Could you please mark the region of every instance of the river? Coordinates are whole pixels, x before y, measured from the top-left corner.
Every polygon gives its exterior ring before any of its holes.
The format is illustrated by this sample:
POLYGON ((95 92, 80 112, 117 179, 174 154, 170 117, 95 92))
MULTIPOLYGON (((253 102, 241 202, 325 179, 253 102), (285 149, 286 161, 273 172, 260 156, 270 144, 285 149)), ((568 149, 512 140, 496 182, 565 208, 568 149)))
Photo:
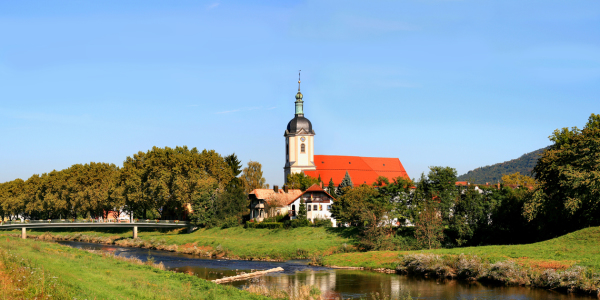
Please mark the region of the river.
MULTIPOLYGON (((283 262, 273 262, 209 259, 204 259, 191 255, 165 251, 68 241, 61 241, 57 243, 77 248, 101 250, 127 257, 134 256, 144 261, 150 257, 154 259, 156 263, 162 262, 167 269, 190 274, 204 279, 211 280, 234 275, 242 271, 248 273, 252 271, 281 267, 286 271, 271 273, 260 278, 264 283, 282 288, 302 284, 317 285, 323 292, 325 297, 329 299, 341 298, 348 299, 371 298, 372 293, 391 296, 397 295, 402 288, 410 290, 412 295, 422 299, 459 299, 498 300, 511 299, 522 300, 554 299, 558 300, 575 299, 595 299, 589 296, 566 294, 534 288, 520 287, 508 287, 465 282, 453 280, 446 280, 442 281, 401 275, 380 273, 369 271, 332 269, 323 267, 309 266, 307 261, 301 260, 294 260, 283 262)), ((249 284, 249 281, 239 281, 228 284, 241 288, 249 284)))

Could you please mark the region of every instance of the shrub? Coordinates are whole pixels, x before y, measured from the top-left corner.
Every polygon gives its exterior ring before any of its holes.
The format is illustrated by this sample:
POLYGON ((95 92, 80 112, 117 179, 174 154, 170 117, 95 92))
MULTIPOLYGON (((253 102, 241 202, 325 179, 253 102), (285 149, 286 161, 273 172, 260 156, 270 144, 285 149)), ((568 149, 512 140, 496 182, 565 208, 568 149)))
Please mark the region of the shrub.
MULTIPOLYGON (((236 227, 240 225, 240 221, 237 217, 233 216, 226 218, 221 225, 221 229, 230 228, 236 227)), ((253 224, 255 224, 254 222, 253 224)))
POLYGON ((324 219, 318 218, 314 220, 313 225, 315 227, 332 227, 333 225, 330 219, 324 219))
POLYGON ((259 222, 261 223, 249 222, 250 221, 246 222, 246 228, 258 228, 277 229, 283 229, 283 223, 271 222, 259 222))
POLYGON ((287 229, 291 228, 306 227, 310 226, 310 221, 306 219, 296 219, 292 220, 288 220, 283 223, 285 228, 287 229))

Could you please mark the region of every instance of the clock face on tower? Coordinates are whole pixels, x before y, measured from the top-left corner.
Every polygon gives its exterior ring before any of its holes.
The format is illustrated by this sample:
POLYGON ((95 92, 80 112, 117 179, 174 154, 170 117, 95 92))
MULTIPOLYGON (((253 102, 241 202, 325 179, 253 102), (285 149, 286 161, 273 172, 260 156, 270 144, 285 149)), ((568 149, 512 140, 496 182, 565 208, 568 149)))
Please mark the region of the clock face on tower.
POLYGON ((301 137, 302 138, 300 139, 303 143, 305 141, 305 137, 301 137))

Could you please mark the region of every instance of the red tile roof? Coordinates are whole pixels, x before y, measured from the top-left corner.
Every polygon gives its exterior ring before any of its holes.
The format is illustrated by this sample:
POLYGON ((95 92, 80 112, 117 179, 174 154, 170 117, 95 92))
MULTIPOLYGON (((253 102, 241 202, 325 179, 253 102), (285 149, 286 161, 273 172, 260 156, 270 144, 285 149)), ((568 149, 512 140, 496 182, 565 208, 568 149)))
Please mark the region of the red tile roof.
POLYGON ((336 199, 327 192, 317 184, 313 184, 312 186, 307 189, 307 190, 296 197, 287 203, 287 205, 289 205, 297 199, 299 198, 306 193, 313 192, 322 192, 326 194, 333 199, 336 199))
POLYGON ((348 172, 354 185, 359 185, 365 183, 370 185, 375 182, 379 176, 387 177, 390 181, 400 176, 409 179, 409 178, 402 164, 398 158, 363 157, 353 156, 316 155, 315 154, 314 160, 317 170, 313 171, 303 171, 307 175, 316 178, 320 176, 326 186, 332 177, 335 186, 339 185, 347 172, 348 172))

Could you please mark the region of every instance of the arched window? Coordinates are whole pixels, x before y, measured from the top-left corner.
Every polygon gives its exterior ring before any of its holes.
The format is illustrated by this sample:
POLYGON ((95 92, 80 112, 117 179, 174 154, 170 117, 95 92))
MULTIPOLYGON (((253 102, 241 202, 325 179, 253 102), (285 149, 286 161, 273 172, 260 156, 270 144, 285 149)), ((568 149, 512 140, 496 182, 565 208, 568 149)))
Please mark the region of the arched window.
POLYGON ((301 153, 305 153, 305 145, 303 142, 301 145, 301 153))
POLYGON ((295 211, 296 210, 295 205, 294 203, 292 206, 292 211, 295 211))

